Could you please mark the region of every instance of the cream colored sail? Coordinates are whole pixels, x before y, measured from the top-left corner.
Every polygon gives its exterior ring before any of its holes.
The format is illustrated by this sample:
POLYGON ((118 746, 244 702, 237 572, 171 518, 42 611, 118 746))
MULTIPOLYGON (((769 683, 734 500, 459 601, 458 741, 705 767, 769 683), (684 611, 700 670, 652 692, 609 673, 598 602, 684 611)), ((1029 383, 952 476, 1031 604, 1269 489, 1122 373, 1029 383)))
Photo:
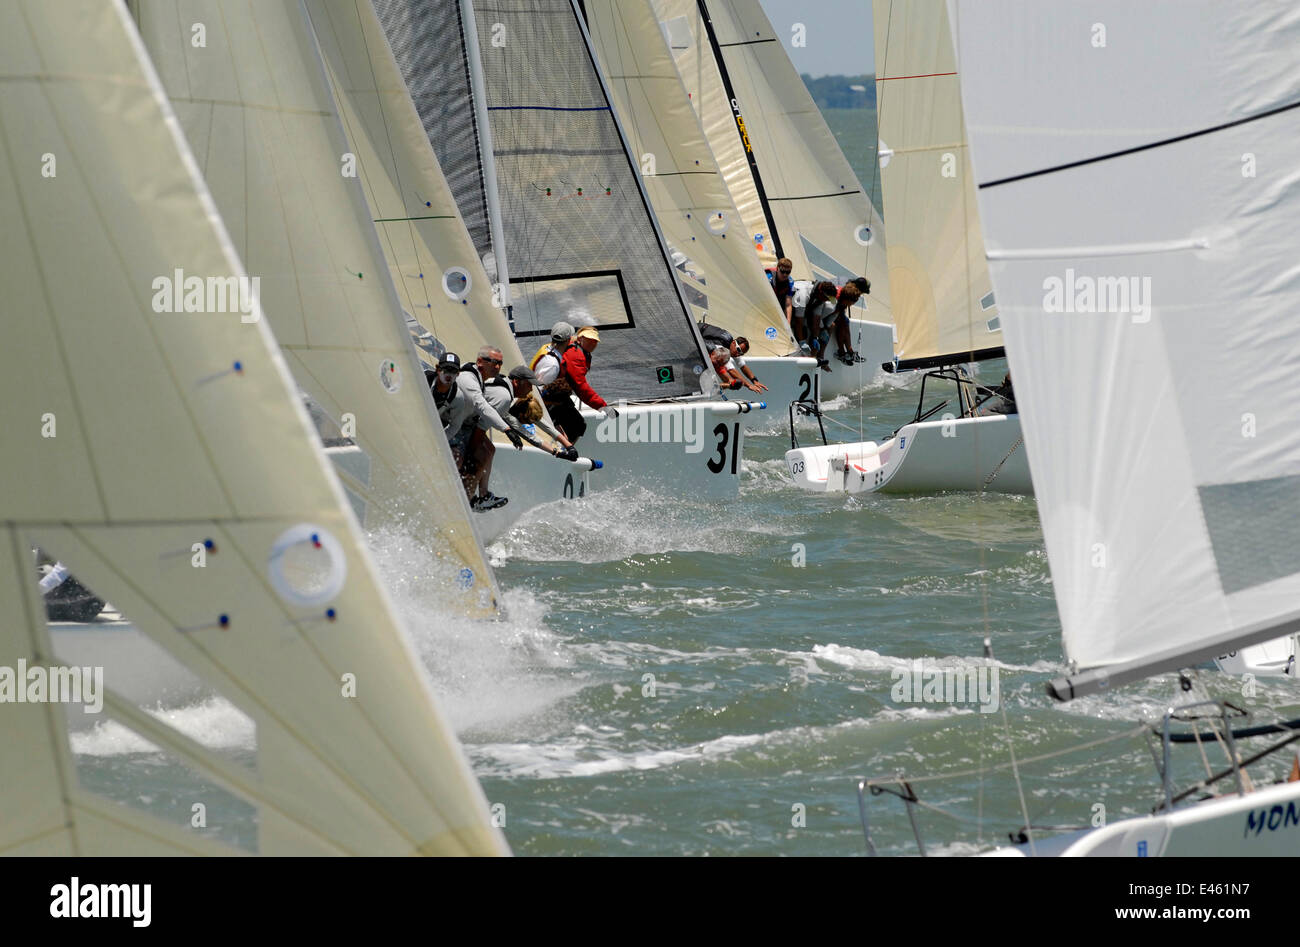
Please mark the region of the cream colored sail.
POLYGON ((433 579, 447 585, 449 608, 482 615, 496 612, 497 587, 469 519, 470 514, 375 232, 306 14, 298 0, 201 0, 181 6, 167 0, 139 0, 136 7, 140 31, 243 260, 261 281, 261 300, 297 382, 347 435, 349 419, 362 455, 338 457, 341 473, 370 530, 400 530, 437 555, 440 567, 433 579))
POLYGON ((584 5, 593 44, 633 151, 640 159, 646 188, 670 247, 687 259, 677 269, 700 318, 747 338, 755 355, 784 356, 797 349, 788 325, 751 246, 747 227, 734 204, 693 109, 650 0, 588 0, 584 5))
POLYGON ((764 265, 771 268, 779 254, 792 259, 795 278, 831 279, 839 283, 865 274, 873 285, 863 313, 874 321, 892 322, 883 224, 854 173, 757 0, 654 0, 656 9, 719 166, 764 265), (723 59, 715 57, 714 39, 723 59))
MULTIPOLYGON (((371 4, 344 0, 308 0, 307 6, 352 153, 356 154, 358 172, 402 306, 439 344, 433 347, 456 352, 468 363, 481 345, 490 344, 503 351, 506 371, 524 360, 502 311, 494 306, 494 289, 473 246, 371 4)), ((432 361, 432 353, 422 349, 422 357, 432 361)))
MULTIPOLYGON (((54 660, 29 548, 37 543, 134 619, 138 629, 253 719, 259 745, 255 769, 212 752, 115 695, 108 675, 106 712, 256 808, 258 848, 264 854, 493 854, 506 850, 455 739, 440 717, 427 682, 374 570, 354 515, 322 454, 277 345, 256 305, 249 312, 155 311, 156 284, 181 270, 202 280, 239 280, 246 275, 122 4, 92 0, 12 0, 0 6, 0 213, 6 251, 0 266, 9 303, 25 315, 8 321, 0 361, 0 422, 9 437, 0 458, 0 608, 0 666, 50 664, 54 660), (191 543, 214 539, 205 568, 192 567, 191 543), (355 697, 343 696, 343 675, 354 675, 355 697)), ((7 702, 0 706, 0 853, 38 855, 215 854, 235 851, 205 836, 96 796, 78 784, 60 704, 7 702)))
POLYGON ((889 222, 888 256, 890 288, 897 334, 896 355, 901 363, 982 352, 1002 346, 1002 336, 985 258, 954 53, 945 0, 877 0, 873 4, 876 51, 876 93, 881 150, 889 156, 882 164, 882 196, 889 222))

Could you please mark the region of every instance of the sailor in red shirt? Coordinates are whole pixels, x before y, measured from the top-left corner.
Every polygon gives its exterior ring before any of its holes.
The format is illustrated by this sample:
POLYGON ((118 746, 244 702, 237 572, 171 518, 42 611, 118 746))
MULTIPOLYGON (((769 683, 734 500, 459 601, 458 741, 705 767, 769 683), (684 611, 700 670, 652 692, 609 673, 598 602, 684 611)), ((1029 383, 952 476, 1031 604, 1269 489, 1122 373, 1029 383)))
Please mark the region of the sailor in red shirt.
POLYGON ((578 329, 575 334, 575 343, 566 350, 563 357, 563 371, 567 376, 573 391, 583 403, 596 410, 608 409, 607 402, 593 389, 587 379, 587 374, 590 369, 592 354, 599 343, 599 334, 594 326, 585 326, 578 329))
POLYGON ((558 357, 559 369, 557 376, 547 384, 544 399, 553 421, 563 430, 571 443, 576 443, 586 430, 586 423, 575 406, 570 395, 575 395, 591 408, 604 411, 607 418, 618 416, 617 410, 608 404, 592 387, 587 378, 591 363, 591 354, 600 342, 596 327, 586 326, 574 333, 572 343, 562 349, 559 343, 551 349, 551 357, 558 357))

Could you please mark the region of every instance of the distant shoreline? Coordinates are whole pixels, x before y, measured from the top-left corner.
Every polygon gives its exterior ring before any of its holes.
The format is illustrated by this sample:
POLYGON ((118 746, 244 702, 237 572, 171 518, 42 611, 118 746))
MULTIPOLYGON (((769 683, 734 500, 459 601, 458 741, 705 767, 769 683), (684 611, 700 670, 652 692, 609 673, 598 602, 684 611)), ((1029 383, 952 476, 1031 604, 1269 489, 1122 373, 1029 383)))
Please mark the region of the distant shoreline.
POLYGON ((870 109, 875 107, 875 74, 857 75, 831 75, 814 78, 805 73, 800 76, 819 109, 870 109))

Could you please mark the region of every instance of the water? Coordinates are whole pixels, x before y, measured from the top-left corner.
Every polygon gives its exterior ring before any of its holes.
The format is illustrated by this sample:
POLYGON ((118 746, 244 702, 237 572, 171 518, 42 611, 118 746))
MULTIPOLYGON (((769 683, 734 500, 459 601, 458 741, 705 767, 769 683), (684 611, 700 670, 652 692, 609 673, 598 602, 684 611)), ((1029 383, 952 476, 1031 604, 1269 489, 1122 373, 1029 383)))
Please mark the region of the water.
MULTIPOLYGON (((747 440, 741 494, 726 506, 629 490, 543 507, 490 549, 506 598, 509 621, 449 627, 424 585, 404 578, 419 570, 419 551, 387 537, 375 553, 490 802, 504 805, 506 837, 516 854, 851 855, 865 852, 856 800, 856 778, 904 771, 915 778, 957 773, 1026 758, 1129 732, 1142 714, 1155 712, 1178 691, 1172 676, 1060 708, 1045 696, 1043 682, 1062 671, 1057 617, 1034 502, 1028 498, 958 494, 928 498, 815 496, 789 486, 781 459, 789 439, 774 419, 771 430, 747 440), (997 667, 1002 705, 992 714, 971 705, 899 704, 890 697, 896 678, 919 658, 929 667, 997 667), (994 661, 983 660, 983 637, 992 638, 994 661)), ((1088 824, 1102 805, 1109 821, 1150 811, 1158 789, 1148 751, 1131 737, 1023 769, 1020 778, 1033 825, 1088 824)), ((109 727, 74 738, 82 782, 183 823, 199 786, 184 769, 109 727)), ((922 799, 961 819, 923 812, 920 822, 931 853, 964 854, 1001 840, 1024 822, 1012 773, 987 772, 916 785, 922 799)), ((246 719, 219 700, 169 713, 177 728, 251 766, 255 735, 246 719)), ((841 402, 831 417, 873 436, 892 430, 914 410, 912 392, 884 387, 841 402)), ((885 795, 868 801, 874 841, 883 854, 916 851, 901 802, 885 795)), ((203 789, 210 825, 226 840, 251 847, 255 838, 254 814, 237 800, 203 789)), ((1263 684, 1250 706, 1264 719, 1296 710, 1295 683, 1263 684)), ((1218 693, 1235 693, 1236 683, 1210 674, 1218 693)), ((1190 777, 1195 761, 1186 754, 1179 773, 1190 777)))
MULTIPOLYGON (((1082 825, 1146 813, 1159 798, 1154 766, 1133 724, 1179 694, 1173 675, 1061 707, 1048 701, 1043 682, 1062 672, 1059 623, 1033 499, 959 494, 925 498, 816 496, 792 488, 781 462, 789 437, 775 417, 768 431, 747 440, 740 496, 728 505, 628 491, 543 507, 489 550, 505 593, 508 621, 451 626, 419 581, 421 552, 390 537, 375 540, 374 551, 490 802, 503 804, 509 845, 519 855, 851 855, 864 853, 855 780, 907 771, 921 797, 952 816, 922 811, 919 821, 930 853, 965 854, 1004 840, 1023 824, 1021 797, 1033 825, 1082 825), (929 667, 998 670, 1000 707, 984 714, 975 705, 905 704, 891 699, 895 681, 919 659, 929 667), (1069 748, 1113 736, 1124 739, 1022 767, 1020 777, 991 767, 1069 748), (984 637, 992 638, 994 660, 983 659, 984 637)), ((253 811, 239 801, 201 785, 183 768, 112 726, 73 737, 80 779, 89 787, 185 824, 196 793, 208 801, 209 826, 224 840, 251 847, 256 835, 253 811)), ((908 419, 915 407, 913 392, 882 386, 836 404, 832 436, 879 438, 908 419)), ((245 717, 217 699, 168 713, 176 728, 253 766, 255 733, 245 717)), ((916 852, 902 803, 883 795, 867 802, 875 844, 886 855, 916 852)), ((1253 700, 1241 696, 1237 682, 1210 673, 1203 679, 1266 719, 1298 715, 1295 682, 1261 684, 1253 700)), ((851 160, 861 163, 875 141, 869 112, 828 115, 851 160)), ((1179 776, 1197 775, 1197 760, 1183 753, 1179 776)), ((1290 763, 1279 757, 1266 772, 1279 777, 1290 763)), ((994 362, 984 373, 1000 379, 1004 367, 994 362)))

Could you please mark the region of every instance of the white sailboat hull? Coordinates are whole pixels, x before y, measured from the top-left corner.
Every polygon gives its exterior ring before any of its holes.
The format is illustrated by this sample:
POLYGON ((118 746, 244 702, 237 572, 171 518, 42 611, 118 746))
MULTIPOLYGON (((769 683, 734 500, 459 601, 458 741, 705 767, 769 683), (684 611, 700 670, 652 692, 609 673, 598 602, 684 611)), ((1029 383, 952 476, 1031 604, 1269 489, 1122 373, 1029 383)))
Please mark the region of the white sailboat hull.
POLYGON ((1298 652, 1297 636, 1288 636, 1237 650, 1215 658, 1215 663, 1220 671, 1237 676, 1249 673, 1255 676, 1293 676, 1297 674, 1298 652))
MULTIPOLYGON (((1126 820, 1067 839, 1068 844, 1062 849, 1055 838, 1035 845, 1034 854, 1067 857, 1243 857, 1295 856, 1300 850, 1300 782, 1288 782, 1244 795, 1214 799, 1168 813, 1126 820)), ((987 854, 995 856, 1030 856, 1029 845, 1001 848, 987 854)))
POLYGON ((602 414, 584 408, 582 414, 589 427, 577 446, 582 457, 601 462, 601 469, 590 470, 583 464, 567 463, 526 445, 522 452, 498 441, 490 484, 493 493, 510 499, 505 507, 476 515, 475 522, 484 543, 500 537, 533 507, 560 499, 579 499, 591 492, 611 490, 633 485, 667 496, 686 493, 694 497, 725 499, 737 495, 747 418, 769 414, 758 402, 712 402, 618 405, 619 419, 605 420, 602 414))
POLYGON ((961 490, 1032 495, 1032 486, 1018 415, 1010 415, 922 422, 903 426, 895 436, 880 443, 871 441, 794 449, 786 453, 787 468, 797 487, 811 492, 840 493, 886 492, 891 493, 924 493, 961 490))
MULTIPOLYGON (((831 371, 821 371, 819 384, 822 401, 826 401, 853 393, 875 382, 882 373, 882 365, 894 359, 894 327, 888 324, 850 318, 850 338, 854 349, 865 360, 851 366, 845 365, 832 357, 828 359, 831 371)), ((833 352, 834 341, 833 337, 830 343, 833 352)))
POLYGON ((578 448, 583 454, 601 460, 605 467, 591 479, 589 489, 606 490, 634 484, 665 495, 687 494, 693 497, 730 498, 737 495, 747 419, 756 414, 761 418, 770 414, 767 401, 755 399, 750 391, 751 398, 744 401, 720 401, 618 406, 620 418, 609 422, 598 413, 583 409, 589 427, 578 448))
POLYGON ((721 391, 721 396, 728 401, 737 402, 761 401, 767 404, 767 409, 742 415, 742 421, 747 427, 770 422, 772 414, 785 415, 791 402, 799 401, 816 401, 818 397, 819 376, 826 374, 819 371, 815 359, 800 357, 747 357, 746 362, 759 381, 767 387, 767 391, 755 392, 747 388, 721 391))
MULTIPOLYGON (((507 442, 498 439, 489 486, 493 494, 508 498, 509 502, 498 509, 475 514, 474 521, 483 542, 488 544, 503 535, 522 517, 540 505, 562 499, 573 499, 585 496, 590 488, 590 478, 600 477, 604 471, 590 471, 590 463, 564 461, 529 445, 517 451, 507 442)), ((585 438, 579 445, 583 457, 588 457, 585 438)))

